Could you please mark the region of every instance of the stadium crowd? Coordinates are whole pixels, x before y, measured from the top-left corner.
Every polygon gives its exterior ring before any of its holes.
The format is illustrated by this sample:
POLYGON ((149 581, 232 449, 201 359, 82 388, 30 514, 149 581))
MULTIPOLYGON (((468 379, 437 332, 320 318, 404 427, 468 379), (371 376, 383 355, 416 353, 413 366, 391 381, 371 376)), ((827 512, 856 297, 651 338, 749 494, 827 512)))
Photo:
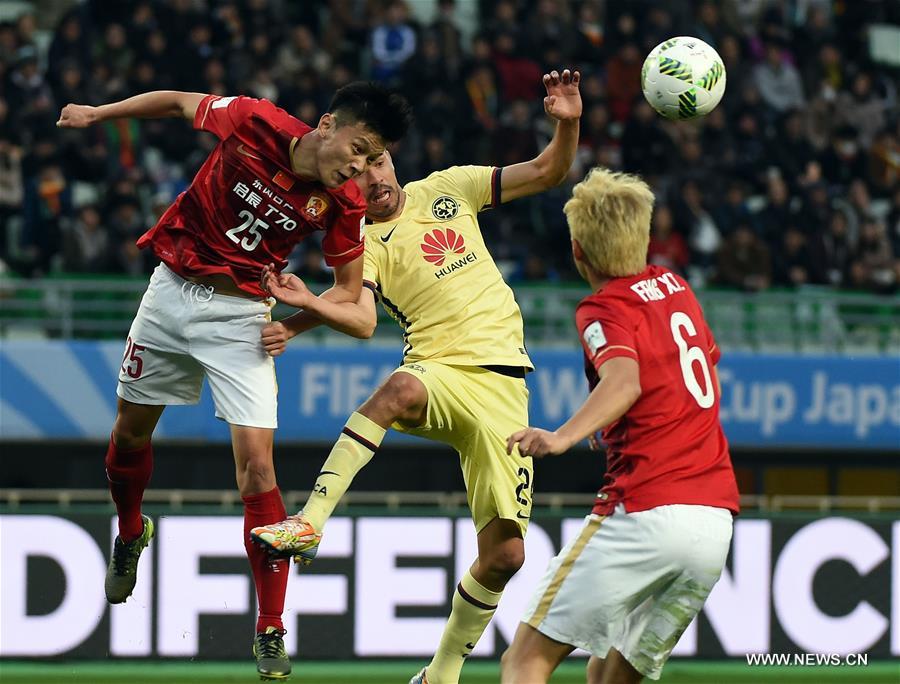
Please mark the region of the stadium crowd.
MULTIPOLYGON (((573 184, 594 164, 643 174, 658 193, 649 257, 688 275, 693 283, 757 290, 815 284, 880 292, 895 291, 900 283, 900 135, 895 68, 871 60, 866 28, 872 23, 900 24, 900 2, 683 0, 325 0, 90 0, 52 4, 53 12, 26 11, 0 25, 0 270, 30 278, 60 272, 145 274, 154 264, 133 243, 184 187, 217 140, 176 120, 116 121, 83 131, 55 128, 59 109, 68 102, 99 104, 159 88, 266 97, 306 122, 315 123, 336 87, 363 77, 400 87, 414 105, 418 123, 394 153, 400 178, 410 180, 455 163, 508 164, 533 158, 553 131, 543 113, 541 73, 565 65, 581 70, 585 106, 579 155, 566 185, 484 215, 482 223, 489 246, 512 283, 576 279, 562 208, 573 184), (672 35, 696 35, 716 47, 726 64, 728 83, 723 103, 700 123, 670 123, 654 113, 642 98, 639 75, 645 53, 672 35)), ((293 257, 292 270, 312 281, 330 279, 315 243, 306 242, 293 257)))

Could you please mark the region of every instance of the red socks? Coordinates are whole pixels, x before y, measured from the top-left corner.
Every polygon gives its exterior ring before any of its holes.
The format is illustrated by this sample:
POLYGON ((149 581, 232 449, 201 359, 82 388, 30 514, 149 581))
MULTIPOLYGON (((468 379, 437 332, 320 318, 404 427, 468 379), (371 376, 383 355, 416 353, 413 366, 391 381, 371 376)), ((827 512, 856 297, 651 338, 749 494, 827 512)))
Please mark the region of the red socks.
POLYGON ((259 614, 256 629, 257 633, 264 632, 267 627, 272 626, 283 630, 282 617, 291 562, 285 560, 272 561, 267 553, 250 539, 250 530, 255 527, 279 522, 287 517, 287 515, 279 489, 276 487, 268 492, 241 497, 244 503, 244 543, 251 567, 259 603, 259 614))
POLYGON ((109 488, 117 509, 119 530, 119 535, 123 542, 129 542, 139 537, 143 530, 141 511, 142 496, 150 480, 153 467, 152 447, 150 442, 138 449, 129 451, 118 449, 111 437, 105 460, 109 488))

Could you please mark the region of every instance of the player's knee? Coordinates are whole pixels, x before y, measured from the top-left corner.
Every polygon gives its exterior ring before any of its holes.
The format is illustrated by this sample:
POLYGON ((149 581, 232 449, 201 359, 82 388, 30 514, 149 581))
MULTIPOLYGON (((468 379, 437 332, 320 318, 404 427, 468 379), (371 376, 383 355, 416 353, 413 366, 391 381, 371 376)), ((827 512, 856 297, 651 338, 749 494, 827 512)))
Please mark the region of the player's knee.
POLYGON ((512 645, 504 651, 500 659, 501 671, 501 682, 513 681, 509 678, 514 674, 513 672, 516 660, 514 650, 515 645, 512 645))
POLYGON ((418 415, 424 407, 427 400, 427 395, 421 382, 406 373, 394 373, 384 388, 387 398, 398 419, 402 419, 418 415))
POLYGON ((603 680, 604 668, 605 660, 594 657, 590 657, 586 666, 586 680, 587 684, 601 684, 603 680))
POLYGON ((121 419, 117 419, 112 430, 112 439, 117 448, 124 451, 130 451, 142 448, 150 441, 153 432, 145 430, 126 421, 121 419))
POLYGON ((274 466, 270 459, 248 459, 247 461, 239 465, 237 472, 237 482, 240 493, 244 495, 269 491, 275 486, 275 475, 274 466))
POLYGON ((524 564, 525 556, 524 544, 519 544, 511 543, 503 545, 492 554, 486 561, 487 570, 493 575, 505 582, 512 578, 524 564))

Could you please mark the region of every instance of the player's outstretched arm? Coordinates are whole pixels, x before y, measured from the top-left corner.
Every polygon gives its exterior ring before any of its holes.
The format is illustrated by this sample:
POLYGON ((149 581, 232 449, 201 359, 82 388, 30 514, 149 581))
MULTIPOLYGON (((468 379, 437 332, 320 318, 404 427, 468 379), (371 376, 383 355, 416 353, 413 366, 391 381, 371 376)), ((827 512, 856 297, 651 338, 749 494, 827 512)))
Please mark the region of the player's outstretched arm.
POLYGON ((560 184, 566 177, 576 155, 579 135, 579 122, 582 111, 582 103, 579 88, 580 72, 564 69, 561 74, 556 71, 543 75, 543 82, 547 92, 544 102, 545 113, 557 120, 556 132, 548 145, 535 159, 503 168, 500 181, 501 203, 522 197, 538 193, 560 184))
POLYGON ((335 268, 335 285, 320 296, 314 295, 298 277, 290 274, 277 274, 272 264, 264 268, 262 279, 263 287, 277 300, 304 310, 283 320, 266 326, 262 333, 264 346, 269 354, 274 356, 281 353, 289 339, 323 323, 343 333, 360 338, 370 338, 377 324, 377 315, 374 296, 370 289, 353 287, 360 274, 362 257, 349 263, 335 268), (356 293, 356 300, 350 299, 356 293))
POLYGON ((62 110, 56 126, 66 128, 83 128, 106 120, 122 118, 157 118, 180 117, 193 121, 199 103, 208 95, 201 93, 174 91, 153 91, 134 96, 118 102, 97 106, 74 104, 67 104, 62 110))
POLYGON ((631 358, 617 357, 605 362, 599 369, 600 381, 580 408, 567 422, 554 432, 530 427, 515 433, 507 439, 507 452, 511 454, 514 446, 518 444, 519 452, 524 456, 539 457, 564 453, 574 445, 621 417, 637 400, 641 392, 638 363, 631 358))

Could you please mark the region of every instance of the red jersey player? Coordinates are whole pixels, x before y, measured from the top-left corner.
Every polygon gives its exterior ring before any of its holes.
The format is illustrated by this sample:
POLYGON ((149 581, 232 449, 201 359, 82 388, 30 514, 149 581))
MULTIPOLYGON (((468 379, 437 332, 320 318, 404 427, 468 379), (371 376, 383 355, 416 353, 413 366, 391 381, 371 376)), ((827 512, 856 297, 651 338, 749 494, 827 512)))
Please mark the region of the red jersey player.
POLYGON ((561 453, 601 429, 608 453, 606 478, 582 530, 551 563, 503 660, 502 683, 545 683, 558 664, 577 646, 591 652, 587 682, 637 683, 645 676, 656 679, 679 637, 699 611, 723 570, 731 539, 733 515, 738 512, 738 493, 726 441, 719 419, 718 350, 694 294, 684 280, 667 269, 646 264, 653 193, 638 177, 595 169, 575 189, 565 207, 577 268, 594 291, 578 305, 576 316, 591 392, 583 406, 555 432, 529 427, 510 436, 507 448, 534 457, 561 453))
POLYGON ((230 425, 238 488, 244 501, 244 540, 258 595, 259 611, 253 648, 263 678, 286 678, 291 670, 283 642, 282 616, 288 572, 287 562, 272 563, 265 552, 250 542, 249 529, 281 520, 286 514, 273 469, 273 431, 277 424, 277 390, 273 358, 265 353, 260 333, 270 320, 270 302, 259 285, 263 265, 274 263, 283 268, 295 244, 320 230, 326 262, 334 268, 335 285, 321 296, 334 302, 356 302, 362 288, 364 199, 356 185, 344 183, 364 172, 390 142, 403 136, 411 118, 406 100, 372 83, 352 83, 337 91, 328 110, 314 129, 265 100, 167 91, 150 92, 100 107, 70 104, 63 109, 57 126, 78 128, 118 117, 185 117, 198 129, 214 133, 220 140, 189 186, 137 244, 152 249, 160 260, 129 332, 118 385, 118 411, 105 461, 111 494, 117 509, 119 525, 104 588, 109 603, 122 603, 134 590, 138 558, 153 536, 153 522, 141 513, 141 500, 152 470, 151 436, 166 405, 198 403, 204 376, 209 382, 218 417, 230 425))

